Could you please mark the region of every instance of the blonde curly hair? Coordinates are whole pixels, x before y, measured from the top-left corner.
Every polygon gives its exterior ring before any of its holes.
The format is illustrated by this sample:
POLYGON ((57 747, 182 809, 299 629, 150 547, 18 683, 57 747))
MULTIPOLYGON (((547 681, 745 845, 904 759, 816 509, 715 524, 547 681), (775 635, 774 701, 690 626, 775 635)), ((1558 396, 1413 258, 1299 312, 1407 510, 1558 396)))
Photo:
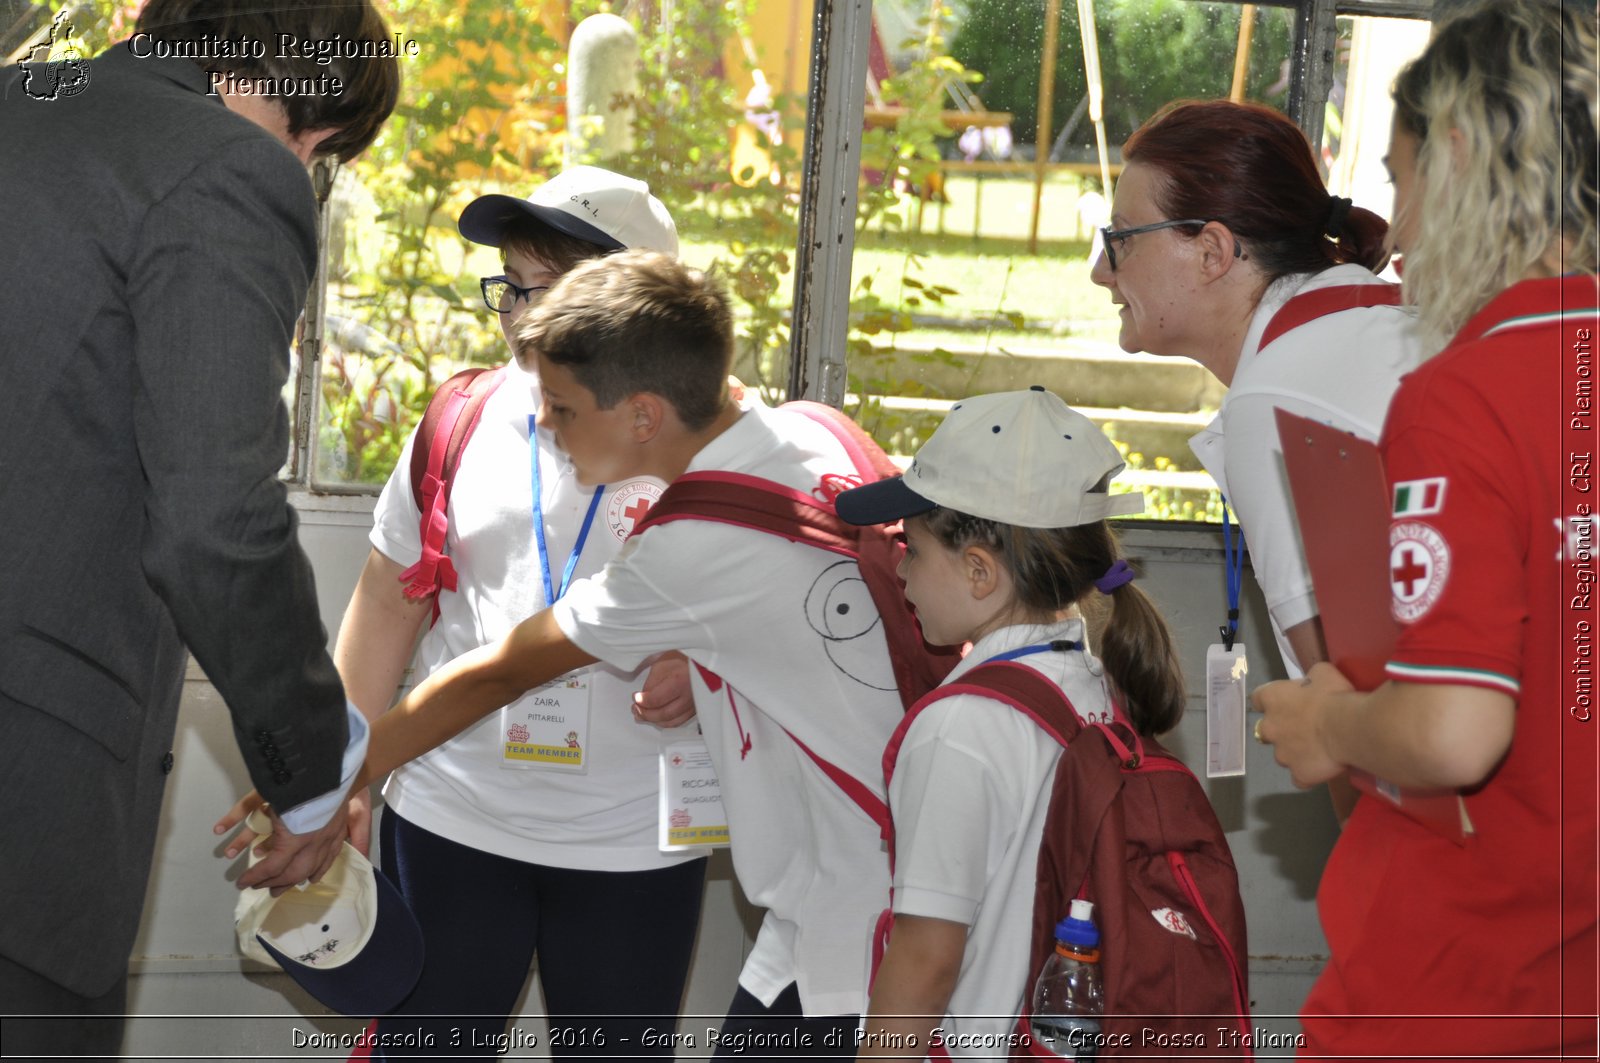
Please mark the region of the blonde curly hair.
POLYGON ((1480 5, 1442 23, 1425 52, 1399 74, 1393 92, 1397 127, 1418 137, 1417 191, 1411 209, 1420 210, 1413 247, 1407 249, 1404 279, 1406 301, 1419 306, 1422 325, 1442 345, 1497 293, 1540 269, 1540 263, 1563 238, 1567 241, 1562 270, 1595 273, 1597 250, 1597 64, 1595 7, 1552 0, 1515 0, 1480 5))

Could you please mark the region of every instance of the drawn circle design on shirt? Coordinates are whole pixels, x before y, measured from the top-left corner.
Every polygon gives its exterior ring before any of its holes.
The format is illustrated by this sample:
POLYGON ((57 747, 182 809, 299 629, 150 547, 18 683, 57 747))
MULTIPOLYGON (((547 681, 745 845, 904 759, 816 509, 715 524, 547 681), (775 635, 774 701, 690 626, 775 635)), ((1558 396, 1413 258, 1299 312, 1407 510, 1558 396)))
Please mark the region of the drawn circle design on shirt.
POLYGON ((807 624, 822 640, 829 661, 840 673, 861 684, 875 689, 892 691, 897 689, 890 663, 875 640, 858 641, 881 624, 877 609, 854 561, 842 561, 831 564, 818 575, 808 591, 804 605, 807 624))
POLYGON ((1401 622, 1410 623, 1424 615, 1442 595, 1450 573, 1450 551, 1442 535, 1431 525, 1415 521, 1402 521, 1391 525, 1390 536, 1389 578, 1391 582, 1393 615, 1401 622))
POLYGON ((637 523, 662 495, 663 491, 660 485, 652 480, 641 479, 622 483, 616 487, 606 508, 605 517, 608 526, 619 543, 625 541, 632 532, 637 523))

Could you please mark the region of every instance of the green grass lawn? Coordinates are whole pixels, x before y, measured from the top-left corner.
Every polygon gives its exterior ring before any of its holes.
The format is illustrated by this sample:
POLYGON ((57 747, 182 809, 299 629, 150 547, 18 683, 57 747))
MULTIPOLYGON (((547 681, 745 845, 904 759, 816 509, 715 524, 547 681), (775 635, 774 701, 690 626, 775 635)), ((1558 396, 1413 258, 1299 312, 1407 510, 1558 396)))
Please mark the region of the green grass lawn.
MULTIPOLYGON (((946 352, 950 355, 917 354, 894 374, 906 389, 885 395, 916 396, 926 362, 954 359, 965 368, 990 353, 1114 351, 1118 320, 1107 293, 1089 280, 1091 234, 1079 217, 1077 179, 1058 175, 1047 181, 1041 199, 1038 251, 1027 251, 1033 188, 1026 178, 956 175, 946 183, 947 204, 922 206, 919 228, 916 203, 905 205, 894 222, 876 220, 857 236, 851 291, 858 296, 868 289, 886 308, 907 311, 915 324, 905 332, 878 332, 868 337, 890 363, 905 363, 887 351, 946 352), (939 296, 927 291, 934 286, 952 290, 939 296)), ((1128 453, 1130 468, 1124 480, 1146 494, 1148 515, 1160 519, 1218 519, 1216 492, 1181 442, 1168 460, 1172 431, 1153 431, 1121 418, 1107 427, 1128 453)), ((730 256, 730 248, 742 237, 737 217, 719 217, 697 202, 680 211, 683 260, 699 267, 730 256)), ((917 398, 885 400, 910 406, 875 415, 903 428, 885 428, 887 444, 909 455, 933 424, 915 410, 917 398)), ((793 274, 779 278, 777 303, 785 308, 792 300, 793 274)), ((476 263, 486 272, 497 268, 492 252, 480 248, 476 263)), ((1085 393, 1074 400, 1091 407, 1108 405, 1085 393)), ((857 367, 863 376, 884 372, 883 365, 857 367)))
MULTIPOLYGON (((1076 179, 1057 175, 1046 182, 1041 203, 1038 253, 1027 253, 1033 184, 1023 178, 952 176, 946 185, 947 205, 926 204, 922 209, 921 231, 916 231, 914 202, 903 209, 899 225, 874 221, 857 237, 852 288, 859 292, 864 282, 889 306, 905 306, 914 314, 969 322, 981 335, 988 320, 1019 313, 1026 334, 1073 335, 1114 341, 1117 319, 1106 293, 1089 280, 1090 233, 1078 222, 1076 179), (925 285, 955 289, 938 303, 904 282, 908 278, 925 285), (906 306, 907 297, 922 302, 906 306)), ((684 232, 684 259, 692 263, 707 263, 727 245, 728 229, 684 232)), ((944 335, 961 331, 960 326, 942 321, 927 327, 944 335)), ((788 278, 782 300, 787 302, 793 278, 788 278)))

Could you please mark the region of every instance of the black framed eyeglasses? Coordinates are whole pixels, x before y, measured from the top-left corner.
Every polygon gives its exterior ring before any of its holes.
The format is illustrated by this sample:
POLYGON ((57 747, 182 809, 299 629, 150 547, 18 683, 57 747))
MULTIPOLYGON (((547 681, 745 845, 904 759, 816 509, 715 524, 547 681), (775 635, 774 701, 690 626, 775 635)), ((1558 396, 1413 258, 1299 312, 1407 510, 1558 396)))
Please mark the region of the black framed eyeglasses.
POLYGON ((522 300, 532 301, 533 297, 549 290, 549 285, 526 287, 519 286, 503 276, 480 278, 480 287, 485 303, 489 309, 501 314, 509 313, 517 301, 522 300))
POLYGON ((1170 228, 1185 226, 1204 226, 1211 219, 1183 219, 1171 220, 1123 229, 1101 228, 1102 244, 1109 268, 1114 273, 1117 269, 1117 260, 1113 245, 1114 240, 1122 241, 1134 235, 1170 228))

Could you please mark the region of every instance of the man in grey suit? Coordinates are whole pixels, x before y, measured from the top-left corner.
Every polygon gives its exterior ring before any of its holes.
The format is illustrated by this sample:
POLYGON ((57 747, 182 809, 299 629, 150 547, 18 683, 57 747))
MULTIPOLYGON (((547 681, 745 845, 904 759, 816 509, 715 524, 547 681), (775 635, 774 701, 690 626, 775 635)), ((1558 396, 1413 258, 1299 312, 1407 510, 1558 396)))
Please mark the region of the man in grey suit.
POLYGON ((78 1018, 5 1023, 6 1054, 114 1055, 121 1039, 127 968, 149 872, 188 647, 226 702, 253 784, 282 814, 270 854, 244 881, 280 888, 321 876, 345 832, 344 799, 365 752, 365 724, 348 706, 326 649, 312 578, 277 471, 288 448, 282 394, 293 330, 315 268, 315 206, 305 164, 318 154, 350 159, 371 143, 396 101, 399 68, 391 52, 317 61, 316 49, 389 38, 369 0, 150 0, 132 37, 92 60, 40 61, 0 72, 0 367, 4 381, 0 451, 0 1012, 78 1018))

